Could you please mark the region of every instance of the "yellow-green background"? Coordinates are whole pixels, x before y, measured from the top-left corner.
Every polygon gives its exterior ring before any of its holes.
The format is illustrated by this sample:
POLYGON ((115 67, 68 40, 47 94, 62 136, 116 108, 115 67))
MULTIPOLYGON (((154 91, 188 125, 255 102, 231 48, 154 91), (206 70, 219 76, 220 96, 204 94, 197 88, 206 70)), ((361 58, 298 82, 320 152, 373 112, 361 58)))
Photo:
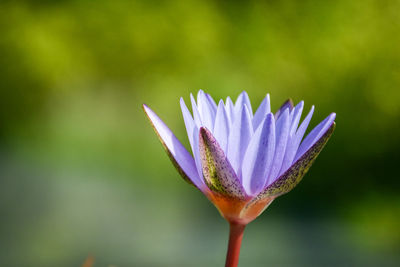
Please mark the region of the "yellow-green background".
POLYGON ((23 1, 1 0, 0 9, 0 266, 79 267, 89 253, 95 256, 97 266, 223 266, 228 232, 227 224, 201 193, 184 183, 170 163, 141 109, 144 102, 153 108, 187 146, 186 134, 179 106, 181 95, 187 100, 190 93, 202 88, 216 98, 235 97, 244 89, 249 93, 253 105, 258 105, 265 94, 270 92, 273 110, 290 96, 296 102, 305 99, 306 111, 315 103, 316 110, 312 126, 333 111, 337 113, 337 129, 330 141, 300 185, 290 193, 277 199, 263 214, 246 228, 241 257, 241 266, 398 266, 400 259, 400 197, 399 193, 400 107, 400 1, 380 0, 304 1, 124 1, 120 0, 72 1, 23 1))

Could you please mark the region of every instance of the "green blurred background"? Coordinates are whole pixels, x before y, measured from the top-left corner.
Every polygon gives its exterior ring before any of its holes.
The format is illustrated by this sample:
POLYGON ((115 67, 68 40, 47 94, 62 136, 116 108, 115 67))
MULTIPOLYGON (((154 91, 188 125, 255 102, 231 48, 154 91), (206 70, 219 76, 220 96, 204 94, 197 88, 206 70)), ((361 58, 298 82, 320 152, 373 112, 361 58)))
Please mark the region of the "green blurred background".
POLYGON ((184 143, 188 144, 179 105, 181 95, 187 101, 190 93, 202 88, 216 98, 235 97, 243 90, 247 90, 254 105, 258 105, 268 91, 271 95, 272 107, 276 110, 285 99, 305 100, 306 110, 315 103, 316 111, 312 126, 333 111, 337 113, 337 130, 303 182, 290 193, 278 199, 245 230, 240 266, 400 266, 400 184, 398 172, 400 141, 400 1, 380 0, 328 1, 309 0, 255 1, 143 1, 103 0, 21 1, 1 0, 0 8, 0 266, 80 266, 89 253, 95 256, 97 266, 223 266, 228 233, 227 224, 203 195, 182 181, 169 161, 140 107, 145 102, 157 112, 184 143))

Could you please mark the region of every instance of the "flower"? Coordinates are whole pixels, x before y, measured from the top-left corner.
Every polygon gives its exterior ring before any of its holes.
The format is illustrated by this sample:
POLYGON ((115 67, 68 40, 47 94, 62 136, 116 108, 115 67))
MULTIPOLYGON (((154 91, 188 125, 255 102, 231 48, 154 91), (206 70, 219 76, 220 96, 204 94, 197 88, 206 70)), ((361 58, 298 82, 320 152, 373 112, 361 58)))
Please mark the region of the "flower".
POLYGON ((303 139, 305 133, 314 111, 314 105, 302 122, 300 120, 304 105, 303 100, 295 106, 291 100, 286 101, 275 114, 271 113, 270 106, 270 98, 268 93, 254 114, 248 96, 245 91, 240 94, 235 103, 228 97, 225 102, 221 99, 217 105, 211 96, 199 90, 196 102, 192 94, 190 94, 193 116, 189 111, 183 99, 179 99, 193 157, 186 149, 162 120, 147 106, 143 105, 144 110, 153 126, 169 157, 183 178, 202 192, 217 208, 225 219, 232 224, 246 225, 262 213, 275 198, 290 191, 298 184, 310 167, 332 134, 335 127, 335 113, 332 113, 321 122, 303 139))

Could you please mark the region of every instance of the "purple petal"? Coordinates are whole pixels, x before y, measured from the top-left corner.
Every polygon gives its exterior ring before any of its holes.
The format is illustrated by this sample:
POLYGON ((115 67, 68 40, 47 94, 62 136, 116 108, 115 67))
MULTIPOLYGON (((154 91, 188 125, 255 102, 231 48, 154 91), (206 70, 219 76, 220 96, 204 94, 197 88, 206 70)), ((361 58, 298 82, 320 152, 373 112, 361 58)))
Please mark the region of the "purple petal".
POLYGON ((293 112, 293 117, 291 120, 290 133, 291 137, 296 131, 300 120, 304 105, 304 101, 302 101, 298 103, 292 112, 293 112))
POLYGON ((256 112, 253 118, 253 128, 256 129, 257 129, 260 124, 264 121, 266 114, 270 113, 271 112, 270 107, 270 97, 268 93, 261 103, 256 112))
POLYGON ((200 128, 202 126, 202 122, 196 102, 192 94, 190 94, 191 103, 192 105, 193 117, 197 127, 200 128))
POLYGON ((234 121, 229 133, 228 142, 227 154, 230 162, 233 168, 236 172, 240 178, 240 169, 242 160, 248 144, 250 140, 253 133, 253 130, 250 115, 246 105, 243 105, 237 118, 234 121))
POLYGON ((213 133, 216 139, 220 145, 224 152, 226 152, 228 141, 229 127, 229 123, 224 104, 222 100, 220 100, 217 110, 214 128, 213 133))
POLYGON ((243 91, 238 97, 235 103, 235 114, 239 113, 241 109, 242 106, 245 105, 247 106, 250 116, 251 117, 253 117, 252 107, 250 101, 249 97, 246 91, 243 91))
POLYGON ((183 98, 181 96, 180 100, 180 104, 185 125, 187 132, 187 133, 192 150, 192 152, 194 147, 193 136, 193 131, 196 126, 196 125, 185 103, 183 98))
POLYGON ((318 140, 326 131, 331 125, 337 115, 334 113, 332 113, 326 118, 310 132, 301 144, 297 152, 295 157, 295 161, 297 161, 314 143, 318 141, 318 140))
POLYGON ((243 161, 242 172, 242 184, 248 194, 252 195, 256 194, 264 187, 268 174, 271 165, 274 157, 275 145, 275 122, 272 114, 268 113, 261 125, 256 131, 251 139, 245 154, 245 160, 243 161))
POLYGON ((217 110, 217 106, 216 103, 212 97, 211 95, 207 94, 206 95, 206 96, 215 114, 217 110))
POLYGON ((183 99, 181 97, 180 102, 181 108, 184 119, 184 121, 186 128, 188 137, 194 157, 197 170, 199 177, 202 177, 202 172, 198 143, 198 133, 199 131, 183 99))
POLYGON ((204 183, 204 179, 203 174, 201 160, 199 146, 199 128, 195 127, 194 131, 193 132, 193 138, 194 146, 193 153, 196 166, 197 170, 198 170, 198 174, 203 183, 204 183))
POLYGON ((268 176, 268 178, 265 184, 269 184, 274 181, 279 174, 282 164, 285 153, 286 147, 289 134, 290 122, 289 109, 287 108, 282 114, 279 118, 276 123, 276 136, 275 153, 272 165, 270 166, 271 170, 268 176))
POLYGON ((314 106, 312 106, 310 111, 307 115, 306 117, 301 124, 296 133, 289 137, 284 159, 282 165, 279 175, 282 175, 292 164, 301 141, 308 126, 313 114, 314 110, 314 106))
POLYGON ((294 105, 292 100, 290 99, 289 99, 285 101, 275 114, 275 120, 277 120, 283 111, 285 111, 288 107, 290 111, 293 109, 294 105))
POLYGON ((205 94, 201 89, 198 93, 197 98, 197 102, 198 108, 201 118, 203 125, 204 126, 211 130, 213 129, 215 114, 212 105, 207 98, 205 94))
POLYGON ((234 120, 234 106, 232 101, 230 97, 228 96, 225 103, 226 112, 228 117, 229 123, 231 126, 234 120))
POLYGON ((301 180, 309 169, 319 154, 329 139, 333 132, 336 124, 333 121, 320 137, 299 159, 282 175, 271 184, 266 187, 261 193, 248 204, 249 205, 262 199, 268 197, 277 197, 288 192, 294 188, 301 180))
POLYGON ((202 191, 206 189, 205 185, 199 176, 197 170, 195 162, 193 158, 172 132, 158 116, 147 106, 143 105, 144 110, 153 126, 153 127, 171 160, 178 171, 185 180, 193 184, 202 191))
POLYGON ((204 127, 200 128, 199 141, 200 153, 203 169, 203 173, 206 184, 213 191, 229 196, 242 199, 247 197, 247 196, 240 182, 228 160, 218 143, 209 130, 204 127))

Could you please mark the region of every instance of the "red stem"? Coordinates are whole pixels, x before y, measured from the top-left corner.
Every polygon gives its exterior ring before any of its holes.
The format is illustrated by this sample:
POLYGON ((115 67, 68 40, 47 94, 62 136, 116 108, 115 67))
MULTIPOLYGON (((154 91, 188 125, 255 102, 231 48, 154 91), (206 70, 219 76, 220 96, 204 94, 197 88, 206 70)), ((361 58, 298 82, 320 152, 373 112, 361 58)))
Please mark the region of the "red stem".
POLYGON ((240 250, 244 231, 246 225, 234 223, 230 223, 230 231, 228 248, 225 267, 236 267, 238 266, 240 250))

